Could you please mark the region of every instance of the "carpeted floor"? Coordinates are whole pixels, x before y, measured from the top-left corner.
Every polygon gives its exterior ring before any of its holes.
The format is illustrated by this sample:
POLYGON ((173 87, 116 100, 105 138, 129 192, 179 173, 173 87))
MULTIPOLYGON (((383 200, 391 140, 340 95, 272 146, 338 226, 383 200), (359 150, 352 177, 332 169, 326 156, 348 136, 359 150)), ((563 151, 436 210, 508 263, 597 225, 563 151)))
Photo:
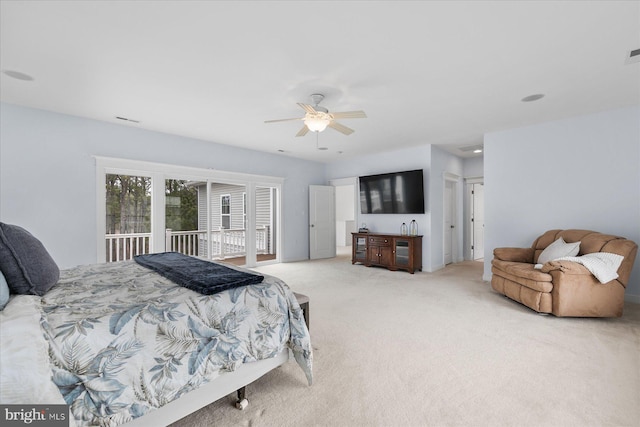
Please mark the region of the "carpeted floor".
POLYGON ((557 318, 538 314, 492 291, 489 284, 481 281, 483 263, 467 262, 451 265, 435 273, 390 272, 385 269, 351 265, 349 253, 333 259, 271 265, 258 268, 260 272, 281 277, 295 291, 310 296, 311 337, 314 349, 314 385, 307 387, 304 375, 293 360, 247 387, 249 406, 243 412, 234 408, 235 396, 231 395, 175 423, 174 427, 217 426, 558 426, 640 426, 640 305, 627 303, 622 319, 557 318))

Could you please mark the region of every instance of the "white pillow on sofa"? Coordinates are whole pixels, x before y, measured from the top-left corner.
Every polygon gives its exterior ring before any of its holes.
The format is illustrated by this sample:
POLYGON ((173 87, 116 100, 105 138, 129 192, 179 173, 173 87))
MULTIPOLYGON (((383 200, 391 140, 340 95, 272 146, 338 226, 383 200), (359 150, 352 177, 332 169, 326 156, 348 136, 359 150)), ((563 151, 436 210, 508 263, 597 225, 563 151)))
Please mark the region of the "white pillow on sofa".
POLYGON ((546 248, 542 252, 538 258, 538 264, 543 264, 550 261, 563 257, 572 257, 576 256, 579 252, 580 246, 580 241, 572 243, 566 243, 562 237, 560 237, 546 248))

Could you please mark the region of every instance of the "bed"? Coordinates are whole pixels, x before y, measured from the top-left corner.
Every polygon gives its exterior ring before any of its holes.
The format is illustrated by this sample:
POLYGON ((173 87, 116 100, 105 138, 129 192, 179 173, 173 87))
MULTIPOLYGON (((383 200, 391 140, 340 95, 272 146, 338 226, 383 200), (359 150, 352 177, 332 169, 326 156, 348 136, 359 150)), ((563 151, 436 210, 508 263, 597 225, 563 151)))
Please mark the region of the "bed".
MULTIPOLYGON (((259 283, 240 286, 207 295, 186 288, 132 260, 114 263, 86 265, 60 271, 55 283, 47 290, 31 289, 36 295, 13 295, 0 313, 0 404, 68 404, 75 426, 100 425, 167 425, 204 406, 241 388, 287 361, 291 354, 302 369, 301 380, 312 384, 312 352, 309 334, 301 309, 289 287, 279 279, 265 275, 259 283)), ((0 270, 7 275, 7 247, 12 249, 5 224, 0 223, 0 270)), ((224 266, 233 271, 256 274, 238 267, 224 266)), ((15 249, 11 256, 21 256, 15 249)))

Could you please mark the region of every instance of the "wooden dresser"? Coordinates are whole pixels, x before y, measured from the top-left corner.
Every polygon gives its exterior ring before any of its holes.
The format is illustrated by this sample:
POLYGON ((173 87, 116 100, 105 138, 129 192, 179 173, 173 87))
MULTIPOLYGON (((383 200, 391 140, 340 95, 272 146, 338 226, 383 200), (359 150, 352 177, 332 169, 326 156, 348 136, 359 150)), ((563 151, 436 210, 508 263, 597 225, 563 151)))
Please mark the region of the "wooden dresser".
POLYGON ((367 266, 378 266, 385 267, 392 271, 399 270, 404 270, 408 271, 412 274, 417 270, 422 272, 422 235, 415 236, 392 234, 364 233, 352 233, 352 264, 361 263, 367 266))

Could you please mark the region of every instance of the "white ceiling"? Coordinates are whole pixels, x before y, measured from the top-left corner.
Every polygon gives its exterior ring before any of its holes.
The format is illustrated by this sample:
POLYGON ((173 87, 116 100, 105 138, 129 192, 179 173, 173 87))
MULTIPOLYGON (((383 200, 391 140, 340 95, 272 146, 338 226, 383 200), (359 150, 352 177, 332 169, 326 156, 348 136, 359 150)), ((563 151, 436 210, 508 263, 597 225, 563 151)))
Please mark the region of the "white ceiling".
POLYGON ((513 1, 306 2, 104 1, 1 1, 0 65, 3 71, 18 71, 32 76, 34 81, 23 81, 1 74, 1 100, 5 102, 258 150, 325 162, 408 146, 436 144, 462 155, 458 148, 482 143, 484 133, 640 103, 640 63, 624 64, 631 50, 640 48, 640 1, 513 1), (331 129, 295 138, 302 122, 264 124, 264 120, 304 116, 296 102, 309 103, 312 92, 326 95, 322 104, 331 111, 364 110, 369 118, 340 120, 356 132, 347 137, 331 129), (545 93, 544 99, 529 103, 520 102, 524 96, 545 93), (138 120, 139 124, 117 120, 116 116, 138 120))

